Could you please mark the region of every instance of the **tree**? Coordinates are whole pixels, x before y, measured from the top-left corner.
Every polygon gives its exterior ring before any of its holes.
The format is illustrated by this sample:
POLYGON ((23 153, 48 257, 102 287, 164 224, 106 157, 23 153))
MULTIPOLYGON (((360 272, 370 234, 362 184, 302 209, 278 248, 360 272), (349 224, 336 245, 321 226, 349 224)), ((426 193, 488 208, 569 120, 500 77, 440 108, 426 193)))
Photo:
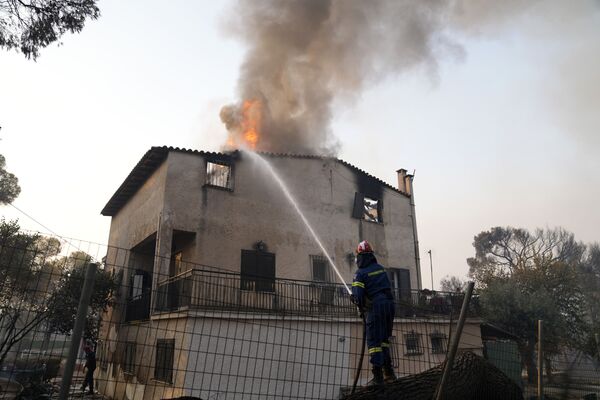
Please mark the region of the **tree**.
POLYGON ((600 244, 594 243, 588 247, 580 268, 580 276, 582 291, 588 310, 588 316, 591 332, 586 342, 584 351, 588 354, 594 355, 600 362, 600 343, 598 343, 594 334, 600 334, 600 244))
POLYGON ((565 262, 573 265, 580 264, 587 247, 583 244, 576 241, 573 234, 561 228, 551 229, 537 229, 532 233, 522 228, 504 227, 494 227, 475 236, 473 244, 476 252, 475 256, 466 260, 469 266, 469 276, 474 279, 479 288, 487 285, 488 280, 500 277, 510 277, 514 272, 529 269, 533 266, 535 262, 549 264, 556 262, 565 262))
POLYGON ((96 4, 98 0, 0 0, 0 46, 9 49, 18 49, 28 58, 36 59, 39 55, 39 50, 58 40, 66 32, 76 33, 82 30, 87 19, 98 19, 100 12, 96 4))
MULTIPOLYGON (((0 366, 14 346, 33 332, 43 332, 47 334, 55 332, 69 333, 73 326, 83 283, 85 269, 92 258, 88 254, 78 251, 66 256, 59 256, 61 249, 60 242, 54 238, 21 232, 17 222, 0 220, 0 284, 2 288, 0 292, 0 366)), ((97 273, 87 318, 86 335, 93 340, 97 337, 98 318, 101 312, 105 311, 110 304, 113 292, 117 287, 117 281, 110 272, 99 269, 97 273)))
MULTIPOLYGON (((68 266, 61 279, 59 289, 54 294, 49 304, 49 309, 47 318, 48 330, 54 333, 63 333, 68 334, 71 330, 75 320, 84 280, 86 268, 91 260, 90 256, 83 252, 75 252, 63 260, 64 264, 68 266)), ((98 324, 101 313, 105 312, 112 303, 112 295, 118 288, 118 283, 114 276, 103 269, 98 269, 95 276, 94 285, 86 319, 84 337, 96 342, 98 338, 98 324)))
POLYGON ((58 254, 60 250, 60 245, 56 239, 43 238, 39 235, 20 232, 19 224, 15 221, 6 222, 3 218, 0 222, 0 284, 3 288, 0 292, 0 366, 5 359, 12 347, 36 329, 43 320, 46 309, 46 299, 56 278, 48 274, 46 261, 58 254))
POLYGON ((445 277, 441 279, 440 283, 440 287, 441 291, 450 292, 464 292, 467 286, 467 282, 459 277, 446 275, 445 277))
MULTIPOLYGON (((13 202, 20 193, 21 189, 18 183, 18 178, 13 174, 5 170, 6 161, 4 156, 0 154, 0 204, 9 204, 13 202)), ((1 35, 0 38, 1 41, 1 35)))
MULTIPOLYGON (((538 319, 545 320, 544 347, 548 356, 557 353, 563 348, 585 349, 590 335, 590 323, 587 302, 582 290, 581 277, 581 267, 588 252, 586 245, 576 241, 573 234, 563 229, 538 229, 532 233, 524 229, 508 227, 495 227, 476 236, 473 244, 476 252, 475 257, 468 259, 469 274, 478 284, 483 317, 515 333, 521 340, 519 345, 531 382, 536 374, 533 358, 535 342, 535 324, 538 319)), ((549 356, 546 360, 547 374, 552 370, 549 356)))

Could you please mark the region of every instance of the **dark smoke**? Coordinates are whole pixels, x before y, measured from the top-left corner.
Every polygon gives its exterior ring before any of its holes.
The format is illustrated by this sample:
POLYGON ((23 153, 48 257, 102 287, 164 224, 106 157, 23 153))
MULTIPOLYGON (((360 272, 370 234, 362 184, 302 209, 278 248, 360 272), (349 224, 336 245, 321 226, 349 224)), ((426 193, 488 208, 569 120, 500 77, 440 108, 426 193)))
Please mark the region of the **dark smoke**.
MULTIPOLYGON (((259 149, 280 152, 335 153, 336 143, 331 132, 332 102, 338 95, 348 99, 359 94, 366 84, 375 82, 392 73, 396 73, 419 64, 425 64, 434 72, 438 56, 449 51, 454 52, 459 48, 443 32, 443 21, 447 6, 438 1, 419 1, 291 0, 281 1, 240 1, 232 11, 235 15, 229 22, 232 31, 250 46, 241 70, 239 88, 242 99, 260 99, 263 103, 263 119, 259 149)), ((220 115, 231 133, 239 124, 239 105, 223 107, 220 115)))
POLYGON ((222 107, 221 118, 232 136, 239 134, 241 101, 249 99, 262 101, 262 125, 258 150, 281 152, 314 153, 336 153, 338 145, 331 131, 332 107, 335 99, 355 99, 366 86, 380 81, 384 78, 417 67, 422 68, 432 76, 436 77, 438 60, 446 56, 462 57, 463 49, 451 35, 458 31, 470 34, 477 33, 481 27, 497 24, 513 19, 525 10, 534 6, 538 1, 511 0, 282 0, 239 1, 232 10, 227 22, 227 28, 249 46, 239 77, 240 103, 222 107))

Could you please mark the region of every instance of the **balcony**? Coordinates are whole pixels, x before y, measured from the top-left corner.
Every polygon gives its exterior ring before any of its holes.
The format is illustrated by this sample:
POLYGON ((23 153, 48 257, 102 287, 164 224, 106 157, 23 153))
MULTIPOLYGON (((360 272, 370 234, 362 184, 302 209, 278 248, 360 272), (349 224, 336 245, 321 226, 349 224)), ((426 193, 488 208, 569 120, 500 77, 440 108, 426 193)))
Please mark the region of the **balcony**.
MULTIPOLYGON (((260 313, 288 315, 338 317, 356 317, 356 308, 350 301, 349 295, 343 285, 331 283, 254 277, 248 278, 236 273, 192 269, 162 282, 158 285, 155 312, 169 312, 181 310, 193 310, 260 313)), ((394 289, 396 302, 396 316, 401 318, 414 317, 459 315, 464 294, 458 293, 434 292, 428 290, 403 292, 394 289)), ((470 306, 470 315, 477 315, 476 301, 470 306)))

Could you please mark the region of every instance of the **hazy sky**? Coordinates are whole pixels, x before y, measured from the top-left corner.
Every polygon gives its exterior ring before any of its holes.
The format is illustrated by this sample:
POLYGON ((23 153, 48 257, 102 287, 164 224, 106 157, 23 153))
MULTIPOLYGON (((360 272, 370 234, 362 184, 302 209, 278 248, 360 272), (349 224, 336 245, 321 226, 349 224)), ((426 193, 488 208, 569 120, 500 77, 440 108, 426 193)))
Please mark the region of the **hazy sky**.
MULTIPOLYGON (((342 145, 339 157, 395 185, 396 168, 416 169, 415 192, 424 286, 431 286, 427 250, 432 249, 436 285, 443 274, 465 275, 474 235, 493 226, 508 225, 529 228, 563 226, 585 242, 600 241, 600 157, 600 5, 597 1, 542 2, 489 23, 449 27, 448 34, 463 50, 438 60, 437 69, 419 67, 369 86, 359 97, 335 102, 333 130, 342 145)), ((227 136, 219 118, 220 107, 237 99, 236 85, 245 48, 227 33, 227 14, 236 11, 230 2, 172 1, 129 1, 105 0, 100 2, 101 19, 89 23, 80 34, 65 36, 62 45, 46 48, 36 63, 14 52, 0 52, 0 153, 6 156, 8 170, 18 175, 23 190, 15 205, 61 235, 106 243, 110 218, 99 215, 101 209, 142 155, 154 144, 217 150, 227 136)), ((8 218, 18 217, 25 228, 44 230, 7 205, 0 212, 8 218)))

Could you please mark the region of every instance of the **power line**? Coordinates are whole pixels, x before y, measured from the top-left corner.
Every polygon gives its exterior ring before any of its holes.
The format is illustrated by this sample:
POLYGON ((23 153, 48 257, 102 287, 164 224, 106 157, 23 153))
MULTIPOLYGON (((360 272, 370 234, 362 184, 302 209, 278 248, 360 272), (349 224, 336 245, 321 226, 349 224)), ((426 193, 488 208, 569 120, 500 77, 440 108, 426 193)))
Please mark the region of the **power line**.
MULTIPOLYGON (((71 246, 80 251, 82 251, 82 249, 74 244, 68 240, 63 236, 57 233, 53 230, 49 228, 33 217, 10 202, 9 205, 42 227, 48 231, 52 234, 71 246)), ((92 259, 96 258, 91 255, 92 259)))

